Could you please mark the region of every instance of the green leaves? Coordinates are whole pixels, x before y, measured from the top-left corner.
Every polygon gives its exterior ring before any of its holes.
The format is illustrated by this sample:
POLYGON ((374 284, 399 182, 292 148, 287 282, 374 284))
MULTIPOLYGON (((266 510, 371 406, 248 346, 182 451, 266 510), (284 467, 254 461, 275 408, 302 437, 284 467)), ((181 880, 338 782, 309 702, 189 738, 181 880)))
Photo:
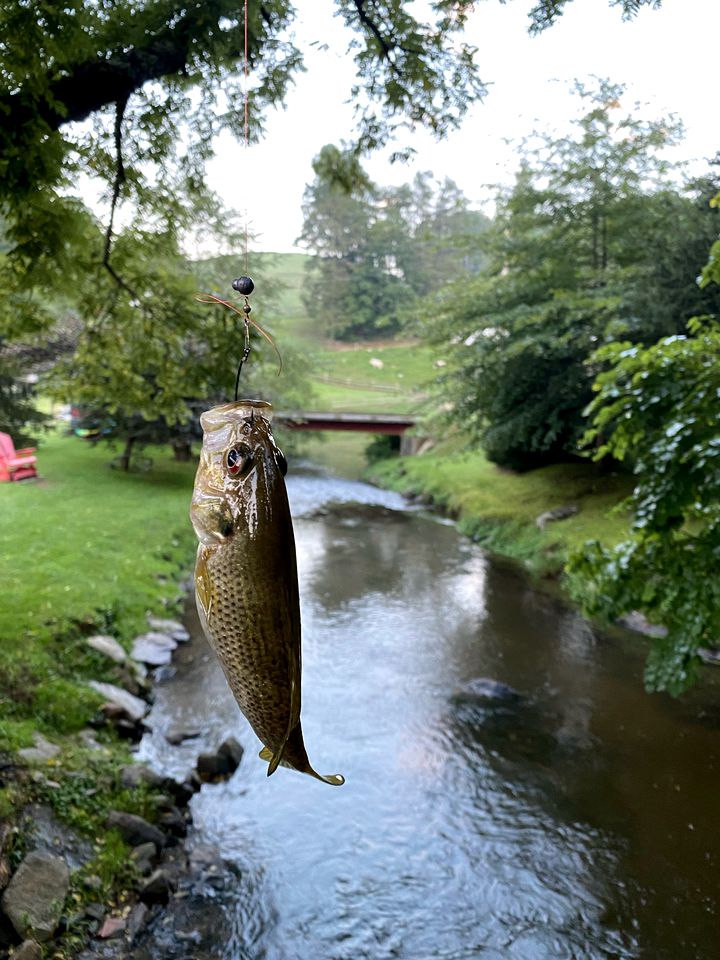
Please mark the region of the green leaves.
POLYGON ((716 414, 720 393, 720 325, 714 318, 697 318, 690 323, 688 336, 670 336, 647 348, 626 343, 608 345, 596 353, 595 362, 610 365, 599 374, 595 384, 596 396, 588 408, 593 424, 586 436, 586 444, 596 444, 596 460, 609 454, 632 467, 637 483, 626 505, 633 510, 634 518, 629 538, 611 551, 592 543, 573 557, 569 569, 575 594, 589 612, 612 620, 632 610, 641 610, 651 622, 665 626, 668 635, 654 641, 646 672, 647 688, 680 693, 697 678, 698 647, 717 645, 720 616, 720 583, 715 575, 720 557, 720 423, 716 414))

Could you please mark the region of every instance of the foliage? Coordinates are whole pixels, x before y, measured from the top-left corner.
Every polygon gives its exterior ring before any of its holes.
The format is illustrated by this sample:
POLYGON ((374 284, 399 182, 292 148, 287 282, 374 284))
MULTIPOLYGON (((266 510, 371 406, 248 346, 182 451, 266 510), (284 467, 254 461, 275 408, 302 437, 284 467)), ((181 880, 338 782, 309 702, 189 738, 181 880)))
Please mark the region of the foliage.
POLYGON ((306 190, 304 200, 304 224, 300 239, 315 255, 309 265, 309 278, 304 296, 306 309, 314 314, 326 332, 338 339, 368 338, 380 332, 386 334, 398 331, 403 317, 417 308, 417 297, 477 267, 479 258, 472 253, 471 242, 487 226, 487 217, 468 209, 468 201, 452 181, 434 184, 430 173, 418 174, 413 184, 397 188, 381 188, 371 182, 352 151, 326 144, 314 162, 315 179, 306 190))
MULTIPOLYGON (((663 181, 667 168, 660 151, 680 133, 671 121, 644 121, 634 112, 621 113, 622 86, 601 80, 594 90, 576 86, 584 110, 571 135, 562 138, 540 137, 538 146, 528 146, 514 187, 500 198, 495 225, 480 239, 489 264, 474 280, 453 285, 439 295, 439 315, 423 326, 426 337, 437 345, 452 340, 451 365, 443 382, 457 418, 466 425, 495 462, 520 469, 575 457, 577 441, 584 428, 583 411, 591 397, 593 371, 588 359, 601 342, 629 334, 638 340, 655 335, 660 320, 654 307, 639 315, 640 296, 629 296, 640 276, 649 289, 654 237, 677 228, 676 205, 666 201, 673 194, 663 181)), ((695 286, 694 273, 684 278, 685 286, 695 286)))
MULTIPOLYGON (((83 280, 83 310, 86 318, 73 354, 58 361, 48 384, 54 395, 82 408, 101 429, 100 438, 125 443, 122 465, 127 469, 132 451, 150 443, 172 443, 183 449, 200 436, 197 422, 200 410, 231 397, 243 344, 242 318, 227 308, 198 303, 194 297, 202 286, 215 288, 217 277, 211 267, 193 268, 181 254, 174 231, 136 230, 117 237, 113 261, 125 284, 121 288, 106 272, 90 266, 83 280)), ((260 336, 253 336, 251 361, 243 372, 243 389, 258 392, 270 400, 294 401, 299 392, 305 362, 299 357, 286 364, 284 377, 277 378, 277 360, 260 336)))
POLYGON ((7 433, 12 437, 16 448, 32 443, 36 443, 36 438, 32 433, 45 425, 47 418, 36 408, 33 385, 19 376, 19 371, 13 358, 8 353, 0 338, 0 431, 7 433))
POLYGON ((596 362, 611 365, 596 378, 597 395, 588 409, 594 423, 586 438, 596 445, 595 459, 609 454, 632 465, 637 483, 625 505, 635 512, 630 537, 611 550, 593 541, 575 555, 571 565, 576 594, 590 613, 613 619, 637 608, 653 622, 667 627, 667 636, 656 640, 646 668, 647 688, 679 694, 697 678, 698 648, 718 643, 717 625, 720 614, 720 586, 714 574, 720 555, 720 429, 716 414, 720 388, 720 324, 713 318, 691 320, 687 335, 667 337, 647 348, 627 343, 607 345, 597 353, 596 362))

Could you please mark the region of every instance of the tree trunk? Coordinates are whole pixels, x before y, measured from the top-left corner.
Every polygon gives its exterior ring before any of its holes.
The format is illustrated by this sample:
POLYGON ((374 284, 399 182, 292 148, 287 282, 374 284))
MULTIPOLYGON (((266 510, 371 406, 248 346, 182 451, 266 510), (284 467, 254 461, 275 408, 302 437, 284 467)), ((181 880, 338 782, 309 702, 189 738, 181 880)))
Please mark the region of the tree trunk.
POLYGON ((190 441, 182 440, 177 440, 172 442, 172 447, 175 461, 182 462, 188 462, 193 458, 192 449, 190 441))
POLYGON ((130 464, 132 452, 135 442, 135 437, 127 437, 125 448, 119 459, 121 468, 123 471, 128 472, 130 468, 130 464))

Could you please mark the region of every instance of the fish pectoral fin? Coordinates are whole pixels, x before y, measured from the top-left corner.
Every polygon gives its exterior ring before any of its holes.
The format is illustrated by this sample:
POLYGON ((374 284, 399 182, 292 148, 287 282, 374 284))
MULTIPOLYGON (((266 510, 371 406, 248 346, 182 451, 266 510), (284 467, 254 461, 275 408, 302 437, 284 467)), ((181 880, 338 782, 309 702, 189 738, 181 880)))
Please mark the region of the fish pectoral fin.
POLYGON ((282 761, 284 751, 293 730, 300 721, 300 685, 297 667, 294 660, 290 660, 292 664, 290 683, 290 709, 287 729, 279 746, 274 754, 267 746, 259 753, 262 759, 269 761, 267 776, 271 776, 282 761))
POLYGON ((206 619, 209 620, 212 609, 212 583, 207 563, 207 550, 202 546, 198 553, 195 570, 195 583, 196 595, 198 602, 201 606, 206 619))
POLYGON ((287 741, 285 740, 281 745, 277 752, 273 753, 268 747, 264 747, 259 753, 260 759, 267 761, 269 764, 267 776, 271 776, 280 764, 285 745, 287 741))

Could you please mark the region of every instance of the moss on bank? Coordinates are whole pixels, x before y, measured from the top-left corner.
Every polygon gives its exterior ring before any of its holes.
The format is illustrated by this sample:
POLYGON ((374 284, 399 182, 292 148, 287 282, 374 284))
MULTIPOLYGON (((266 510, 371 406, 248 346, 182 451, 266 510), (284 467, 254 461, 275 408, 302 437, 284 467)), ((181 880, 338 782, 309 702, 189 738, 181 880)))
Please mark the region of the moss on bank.
POLYGON ((502 469, 489 462, 481 451, 467 449, 464 439, 455 437, 421 456, 388 459, 372 465, 365 474, 371 481, 406 494, 423 497, 457 520, 460 530, 492 552, 519 561, 535 576, 554 577, 561 574, 569 552, 593 537, 609 544, 618 541, 627 530, 628 517, 612 510, 630 492, 631 478, 626 475, 602 472, 592 463, 559 464, 520 474, 502 469), (548 510, 571 505, 578 507, 576 515, 548 524, 541 531, 536 524, 537 517, 548 510))

